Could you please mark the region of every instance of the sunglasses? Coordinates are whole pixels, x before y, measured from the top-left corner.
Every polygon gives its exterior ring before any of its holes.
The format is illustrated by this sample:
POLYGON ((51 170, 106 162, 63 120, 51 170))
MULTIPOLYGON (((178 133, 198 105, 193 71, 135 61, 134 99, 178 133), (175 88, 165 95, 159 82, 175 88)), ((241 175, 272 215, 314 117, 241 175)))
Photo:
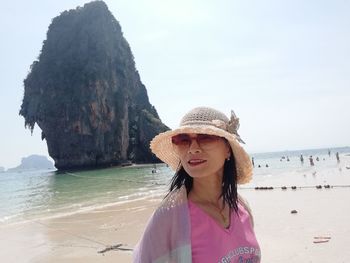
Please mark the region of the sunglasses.
POLYGON ((198 145, 202 150, 206 150, 215 147, 215 143, 221 139, 221 137, 213 135, 203 134, 198 134, 194 137, 192 137, 188 134, 179 134, 177 135, 176 135, 171 138, 172 142, 172 144, 177 148, 175 149, 179 151, 184 150, 188 150, 193 141, 196 141, 198 145))

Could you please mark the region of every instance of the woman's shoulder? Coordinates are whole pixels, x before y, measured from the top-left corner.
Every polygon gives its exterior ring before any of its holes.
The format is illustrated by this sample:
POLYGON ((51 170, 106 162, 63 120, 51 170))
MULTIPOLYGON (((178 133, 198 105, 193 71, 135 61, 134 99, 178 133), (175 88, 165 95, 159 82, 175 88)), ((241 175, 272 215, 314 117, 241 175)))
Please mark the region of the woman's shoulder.
POLYGON ((167 194, 165 198, 162 201, 156 211, 157 212, 165 212, 187 203, 188 202, 187 197, 187 193, 185 187, 180 187, 182 188, 176 189, 167 194))
POLYGON ((150 226, 154 225, 157 226, 160 224, 169 225, 170 221, 177 220, 182 217, 188 213, 188 206, 187 193, 185 188, 181 188, 172 191, 163 199, 159 205, 155 210, 149 222, 150 226))
POLYGON ((245 212, 248 213, 251 223, 251 224, 254 229, 254 220, 253 216, 252 211, 249 204, 247 200, 240 195, 238 193, 237 200, 239 205, 241 205, 242 209, 244 209, 245 212))

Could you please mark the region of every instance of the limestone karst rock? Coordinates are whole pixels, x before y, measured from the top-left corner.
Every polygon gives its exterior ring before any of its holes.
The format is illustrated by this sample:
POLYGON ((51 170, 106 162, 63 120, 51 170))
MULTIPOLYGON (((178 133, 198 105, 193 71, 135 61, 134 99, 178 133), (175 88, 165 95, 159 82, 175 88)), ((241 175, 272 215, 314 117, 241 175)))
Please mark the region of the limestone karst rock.
POLYGON ((161 121, 155 108, 150 104, 145 86, 141 82, 130 47, 123 35, 119 24, 103 1, 93 1, 73 10, 65 11, 53 19, 47 33, 47 38, 44 42, 38 60, 33 62, 28 75, 24 81, 24 95, 20 113, 25 119, 25 126, 33 130, 36 123, 42 129, 42 139, 46 140, 49 154, 55 162, 56 168, 61 169, 105 166, 130 161, 138 163, 153 162, 157 161, 156 157, 149 151, 149 142, 156 134, 169 129, 161 121))

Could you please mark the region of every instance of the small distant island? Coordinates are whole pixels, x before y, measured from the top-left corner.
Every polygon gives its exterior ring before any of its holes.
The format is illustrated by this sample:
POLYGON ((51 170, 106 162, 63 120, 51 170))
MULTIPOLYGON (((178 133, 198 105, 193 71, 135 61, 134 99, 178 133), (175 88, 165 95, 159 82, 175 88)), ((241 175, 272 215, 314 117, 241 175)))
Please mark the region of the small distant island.
MULTIPOLYGON (((9 172, 14 171, 33 170, 51 169, 55 169, 54 165, 52 164, 54 163, 49 160, 48 160, 46 156, 36 155, 30 155, 30 156, 22 158, 21 163, 19 166, 12 168, 8 169, 7 171, 9 172)), ((1 172, 1 167, 0 170, 1 172)))

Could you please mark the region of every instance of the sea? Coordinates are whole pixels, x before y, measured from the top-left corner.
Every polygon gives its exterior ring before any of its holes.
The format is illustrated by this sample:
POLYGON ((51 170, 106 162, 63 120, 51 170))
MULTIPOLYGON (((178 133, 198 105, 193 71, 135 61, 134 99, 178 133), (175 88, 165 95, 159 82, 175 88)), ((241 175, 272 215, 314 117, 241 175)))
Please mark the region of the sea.
MULTIPOLYGON (((125 167, 113 167, 104 169, 77 171, 35 170, 0 172, 0 225, 16 224, 40 219, 53 218, 88 211, 94 209, 151 197, 162 197, 169 187, 170 180, 174 173, 166 164, 150 164, 148 165, 133 165, 125 167)), ((255 191, 261 189, 277 190, 286 187, 308 188, 315 187, 350 187, 350 147, 341 147, 343 148, 317 149, 250 154, 254 161, 253 180, 248 184, 239 186, 239 191, 255 191), (310 155, 313 159, 314 165, 310 165, 310 155), (302 154, 305 161, 299 160, 302 154), (338 151, 339 161, 335 158, 338 151)))

